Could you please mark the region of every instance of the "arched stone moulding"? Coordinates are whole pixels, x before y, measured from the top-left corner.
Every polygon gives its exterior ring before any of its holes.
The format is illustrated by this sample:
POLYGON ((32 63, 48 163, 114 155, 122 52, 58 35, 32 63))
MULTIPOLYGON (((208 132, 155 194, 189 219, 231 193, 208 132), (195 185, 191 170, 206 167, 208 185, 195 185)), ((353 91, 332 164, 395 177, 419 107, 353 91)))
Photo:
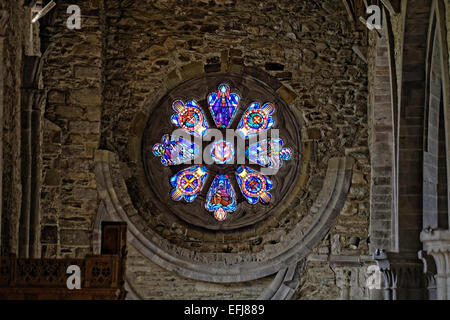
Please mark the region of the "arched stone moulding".
POLYGON ((271 283, 261 294, 258 298, 258 300, 290 300, 294 294, 297 289, 299 285, 301 273, 303 272, 306 265, 306 261, 307 260, 303 259, 298 262, 293 264, 286 268, 280 270, 277 274, 274 279, 271 283))
POLYGON ((137 214, 126 192, 126 186, 122 178, 116 155, 109 151, 97 149, 95 157, 95 170, 99 194, 104 203, 107 214, 112 220, 128 222, 128 241, 145 256, 162 267, 186 277, 198 280, 225 283, 255 280, 275 273, 296 263, 305 257, 325 236, 335 221, 344 203, 350 185, 354 160, 348 157, 330 159, 322 190, 310 210, 310 214, 297 224, 295 228, 280 243, 255 254, 215 253, 199 253, 183 248, 175 246, 151 230, 147 230, 145 235, 130 218, 137 214))

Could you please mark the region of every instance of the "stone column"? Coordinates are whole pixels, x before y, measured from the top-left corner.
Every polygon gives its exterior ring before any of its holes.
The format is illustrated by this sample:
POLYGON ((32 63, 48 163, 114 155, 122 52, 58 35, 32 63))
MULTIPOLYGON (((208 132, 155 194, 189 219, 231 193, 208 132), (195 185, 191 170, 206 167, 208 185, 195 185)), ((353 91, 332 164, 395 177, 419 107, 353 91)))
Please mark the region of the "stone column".
POLYGON ((424 230, 421 234, 420 238, 424 245, 424 250, 433 257, 436 265, 437 273, 435 277, 436 281, 437 297, 438 300, 450 300, 450 230, 441 230, 424 230))
POLYGON ((426 298, 425 279, 423 272, 423 263, 418 259, 416 254, 412 253, 388 253, 378 249, 374 254, 374 259, 379 267, 384 279, 384 300, 422 300, 426 298))
MULTIPOLYGON (((6 31, 8 16, 7 12, 4 10, 0 10, 0 131, 3 135, 3 124, 4 96, 4 72, 5 68, 4 63, 5 59, 4 58, 4 36, 6 31)), ((2 200, 3 190, 3 137, 0 141, 0 239, 2 238, 2 208, 3 198, 2 200)), ((0 240, 0 253, 1 251, 2 241, 0 240)))
POLYGON ((428 300, 436 300, 437 298, 436 285, 436 277, 435 279, 436 271, 436 267, 433 258, 425 252, 421 250, 421 251, 418 252, 418 257, 422 262, 424 266, 424 272, 426 284, 426 287, 428 291, 428 300))

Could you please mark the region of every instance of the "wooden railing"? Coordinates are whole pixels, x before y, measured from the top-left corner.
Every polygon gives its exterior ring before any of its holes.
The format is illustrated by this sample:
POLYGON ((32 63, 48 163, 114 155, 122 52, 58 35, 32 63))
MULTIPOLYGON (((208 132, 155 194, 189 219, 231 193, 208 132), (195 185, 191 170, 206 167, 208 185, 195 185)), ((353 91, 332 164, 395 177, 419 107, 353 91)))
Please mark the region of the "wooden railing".
POLYGON ((65 299, 88 300, 97 299, 101 300, 124 299, 126 294, 124 287, 126 254, 126 223, 110 222, 103 222, 102 227, 102 242, 100 255, 88 255, 83 259, 19 259, 13 256, 9 257, 0 256, 0 299, 32 300, 39 299, 61 300, 65 299), (81 273, 81 289, 68 289, 67 281, 71 274, 66 271, 70 265, 79 266, 81 273))

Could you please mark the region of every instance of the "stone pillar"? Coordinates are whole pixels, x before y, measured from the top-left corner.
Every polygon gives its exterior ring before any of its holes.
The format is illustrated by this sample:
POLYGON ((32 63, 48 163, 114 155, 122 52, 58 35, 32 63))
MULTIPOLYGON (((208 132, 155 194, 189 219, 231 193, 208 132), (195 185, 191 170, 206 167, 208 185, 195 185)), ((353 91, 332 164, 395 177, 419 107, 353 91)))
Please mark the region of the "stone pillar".
POLYGON ((437 297, 438 300, 450 300, 450 230, 441 230, 424 230, 421 234, 420 238, 424 245, 424 249, 429 255, 433 257, 436 265, 436 271, 437 273, 435 277, 436 281, 437 297))
MULTIPOLYGON (((5 33, 7 24, 8 16, 7 12, 4 10, 0 10, 0 131, 3 135, 3 115, 4 105, 3 107, 4 99, 4 72, 5 68, 4 63, 4 45, 5 33)), ((2 201, 3 189, 3 137, 0 141, 0 239, 2 238, 2 207, 3 199, 2 201)), ((0 240, 0 253, 1 251, 2 241, 0 240)))
POLYGON ((426 287, 428 291, 428 300, 436 300, 437 298, 436 285, 436 277, 435 279, 436 271, 436 267, 433 258, 425 252, 421 250, 418 254, 419 259, 421 260, 424 266, 424 272, 426 284, 426 287))
POLYGON ((379 267, 384 279, 384 300, 422 300, 426 298, 425 282, 425 278, 423 274, 423 263, 418 259, 416 254, 412 253, 388 253, 378 249, 374 254, 374 259, 379 267))

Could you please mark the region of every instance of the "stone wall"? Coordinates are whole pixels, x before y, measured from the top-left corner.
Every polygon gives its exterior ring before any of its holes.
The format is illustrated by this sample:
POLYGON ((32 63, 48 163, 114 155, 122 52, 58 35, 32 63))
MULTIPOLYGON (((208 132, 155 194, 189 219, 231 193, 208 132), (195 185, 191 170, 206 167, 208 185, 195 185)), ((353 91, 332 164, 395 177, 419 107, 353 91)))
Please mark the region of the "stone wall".
MULTIPOLYGON (((247 243, 237 243, 236 248, 244 253, 277 243, 313 203, 322 188, 329 158, 348 156, 356 159, 349 195, 339 218, 320 246, 313 250, 310 256, 344 256, 351 260, 367 254, 370 166, 368 147, 367 104, 367 67, 352 50, 353 45, 366 46, 365 32, 354 30, 347 22, 346 12, 340 0, 314 1, 247 1, 239 0, 145 1, 86 0, 77 2, 82 12, 82 30, 66 29, 67 9, 71 1, 60 1, 50 15, 51 26, 44 30, 50 44, 43 71, 43 81, 48 94, 43 129, 41 211, 42 257, 81 257, 92 251, 92 230, 99 204, 94 169, 94 150, 100 148, 115 152, 119 158, 124 179, 128 181, 137 166, 128 157, 132 143, 128 139, 134 128, 136 115, 143 113, 166 91, 166 84, 191 72, 240 72, 246 67, 263 69, 284 87, 279 93, 301 117, 305 154, 312 159, 307 172, 303 172, 304 190, 296 199, 287 219, 265 227, 267 234, 253 247, 247 243)), ((258 297, 272 280, 273 276, 243 283, 213 284, 185 279, 154 264, 131 247, 127 266, 130 283, 143 298, 183 298, 252 299, 258 297)), ((343 295, 337 284, 350 274, 343 266, 332 266, 327 262, 316 262, 310 259, 295 297, 299 299, 338 298, 343 295)), ((357 266, 352 272, 352 297, 363 297, 359 280, 364 269, 357 266)), ((172 225, 162 225, 158 231, 177 243, 183 244, 184 239, 172 225)), ((224 244, 215 244, 216 236, 202 236, 201 246, 223 251, 224 244)), ((9 150, 8 179, 21 179, 13 173, 14 150, 9 150)), ((11 135, 11 141, 6 140, 4 150, 15 147, 15 135, 11 135)), ((20 190, 8 189, 4 194, 20 197, 20 190)), ((11 196, 10 211, 14 213, 15 197, 11 196)), ((13 100, 15 90, 12 84, 7 87, 13 100)), ((13 110, 7 111, 11 120, 17 121, 13 110)), ((133 197, 132 184, 127 184, 133 197)), ((11 64, 19 66, 19 60, 11 64)))
MULTIPOLYGON (((116 152, 123 164, 123 171, 132 198, 136 187, 128 177, 133 175, 136 166, 128 157, 130 148, 134 148, 128 137, 135 129, 137 112, 143 113, 165 93, 166 84, 177 79, 204 72, 226 71, 240 73, 244 67, 253 67, 265 70, 287 88, 286 95, 291 104, 301 115, 303 123, 302 136, 313 159, 311 167, 304 175, 307 191, 297 197, 297 201, 305 211, 310 206, 321 189, 328 161, 331 157, 349 155, 356 159, 351 190, 342 213, 327 239, 315 252, 323 255, 338 254, 357 256, 367 253, 370 169, 367 142, 367 90, 366 65, 352 51, 352 45, 365 46, 364 32, 352 30, 347 21, 346 13, 341 1, 323 1, 321 5, 310 1, 293 2, 289 1, 158 1, 134 3, 108 0, 105 5, 106 22, 105 75, 104 102, 101 123, 101 148, 116 152), (350 244, 357 241, 355 250, 350 244)), ((270 228, 257 247, 277 243, 282 235, 302 216, 302 212, 292 211, 293 218, 270 228)), ((336 276, 320 277, 323 268, 307 265, 307 272, 313 275, 303 284, 303 288, 314 287, 335 287, 336 276)), ((158 232, 180 245, 184 245, 183 229, 158 222, 158 232)), ((156 266, 134 254, 129 260, 129 275, 143 270, 134 266, 145 262, 145 270, 153 270, 156 266)), ((205 237, 199 243, 204 251, 210 241, 213 249, 222 250, 223 245, 217 246, 215 236, 205 237)), ((337 290, 314 295, 314 290, 306 289, 305 297, 340 297, 337 290)), ((147 272, 144 278, 149 283, 158 283, 160 274, 147 272)), ((170 282, 167 289, 161 289, 163 298, 170 294, 170 282)), ((251 246, 240 245, 238 251, 253 250, 251 246)), ((259 281, 249 283, 249 289, 260 286, 259 281)), ((139 278, 140 284, 135 287, 143 288, 146 282, 139 278)), ((190 292, 189 298, 202 297, 190 292)), ((151 297, 147 290, 144 295, 151 297)))
POLYGON ((249 282, 222 284, 198 281, 182 277, 172 272, 166 270, 151 262, 145 257, 140 254, 133 246, 129 246, 127 260, 128 258, 127 269, 131 271, 127 275, 128 284, 132 286, 132 290, 138 294, 138 298, 147 300, 160 299, 167 299, 171 300, 188 299, 235 300, 243 299, 246 300, 252 300, 257 299, 264 290, 270 284, 275 276, 271 276, 249 282))
POLYGON ((102 10, 103 6, 102 1, 80 1, 79 5, 82 13, 82 30, 69 30, 66 26, 66 21, 69 16, 66 12, 67 8, 73 2, 67 1, 60 1, 52 13, 54 21, 49 31, 50 51, 43 70, 45 87, 48 91, 48 98, 44 124, 43 183, 41 195, 42 211, 42 249, 44 257, 81 257, 92 251, 92 226, 98 207, 96 183, 93 168, 94 151, 98 148, 100 133, 100 120, 103 85, 102 71, 103 29, 102 10))

